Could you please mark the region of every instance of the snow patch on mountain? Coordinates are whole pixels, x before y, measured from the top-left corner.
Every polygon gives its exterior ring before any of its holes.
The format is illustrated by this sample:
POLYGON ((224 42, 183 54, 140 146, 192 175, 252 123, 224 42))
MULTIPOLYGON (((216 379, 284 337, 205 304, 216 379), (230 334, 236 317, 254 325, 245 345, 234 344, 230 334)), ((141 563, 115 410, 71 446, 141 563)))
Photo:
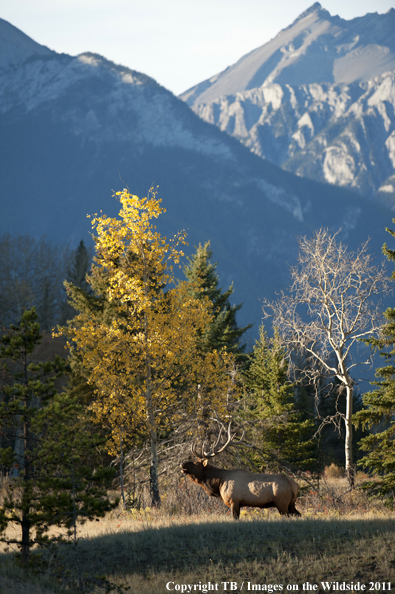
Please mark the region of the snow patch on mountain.
POLYGON ((288 192, 283 188, 273 185, 262 179, 256 179, 255 183, 265 194, 268 200, 274 204, 285 210, 293 215, 295 219, 301 222, 304 220, 303 213, 303 209, 299 198, 295 195, 288 192))
POLYGON ((83 54, 75 58, 61 55, 44 59, 38 58, 30 60, 12 69, 0 69, 0 114, 17 109, 27 112, 42 110, 59 112, 59 102, 62 98, 63 104, 59 118, 69 126, 74 135, 97 142, 114 141, 133 141, 134 145, 149 143, 154 146, 173 146, 191 150, 229 160, 235 160, 232 151, 226 143, 213 139, 213 134, 207 134, 207 138, 197 140, 190 128, 190 118, 181 118, 175 110, 175 99, 172 94, 144 75, 113 64, 100 56, 92 54, 83 54), (107 90, 106 102, 104 106, 101 93, 97 93, 97 98, 83 109, 75 107, 75 96, 85 88, 105 85, 107 90), (64 104, 65 95, 71 98, 70 105, 64 104), (124 121, 126 112, 128 119, 124 121))
POLYGON ((343 241, 347 240, 351 232, 356 229, 362 214, 362 209, 358 207, 350 207, 345 208, 345 213, 343 217, 340 225, 342 237, 343 241))
POLYGON ((347 148, 344 144, 339 146, 333 146, 325 149, 325 153, 323 165, 323 171, 325 178, 329 183, 341 185, 351 185, 355 176, 355 163, 353 158, 347 154, 347 148))
POLYGON ((390 135, 388 137, 385 142, 385 145, 388 151, 388 155, 393 167, 394 167, 395 170, 395 131, 392 131, 390 135))

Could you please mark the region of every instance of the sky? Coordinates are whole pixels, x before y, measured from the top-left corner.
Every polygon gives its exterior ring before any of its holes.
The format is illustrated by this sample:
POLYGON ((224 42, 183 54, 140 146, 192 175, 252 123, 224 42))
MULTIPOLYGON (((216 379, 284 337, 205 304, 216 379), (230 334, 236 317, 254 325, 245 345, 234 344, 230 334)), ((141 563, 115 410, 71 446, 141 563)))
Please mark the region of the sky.
MULTIPOLYGON (((237 61, 242 56, 273 38, 279 31, 292 23, 299 15, 313 4, 315 0, 0 0, 0 17, 11 23, 37 42, 57 52, 75 55, 88 51, 100 54, 110 60, 146 74, 177 95, 198 83, 220 72, 237 61)), ((395 0, 321 0, 321 5, 332 14, 348 20, 372 12, 384 13, 395 6, 395 0)))

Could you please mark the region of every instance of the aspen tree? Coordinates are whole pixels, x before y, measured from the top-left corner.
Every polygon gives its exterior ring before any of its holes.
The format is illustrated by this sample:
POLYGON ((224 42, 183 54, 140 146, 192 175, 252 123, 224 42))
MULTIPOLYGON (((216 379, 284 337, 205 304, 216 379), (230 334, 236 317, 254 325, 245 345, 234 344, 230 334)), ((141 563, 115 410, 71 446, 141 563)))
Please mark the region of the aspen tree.
POLYGON ((345 401, 345 414, 339 409, 329 418, 323 419, 324 423, 335 421, 344 423, 345 435, 345 468, 350 485, 354 485, 354 468, 352 452, 352 427, 354 383, 351 370, 363 361, 354 358, 358 341, 377 336, 382 322, 382 314, 376 297, 388 290, 388 281, 384 266, 375 266, 367 250, 368 242, 364 243, 354 252, 350 252, 345 245, 337 241, 337 234, 321 228, 311 239, 304 237, 299 239, 299 264, 291 269, 292 283, 288 294, 282 292, 280 298, 274 302, 264 301, 264 314, 273 316, 273 323, 278 329, 288 351, 303 354, 307 364, 302 371, 312 384, 319 381, 323 376, 338 381, 338 398, 345 401))
MULTIPOLYGON (((179 264, 183 253, 181 247, 186 244, 185 233, 178 233, 171 241, 160 235, 152 221, 164 211, 154 192, 141 199, 125 190, 116 194, 122 204, 118 219, 103 215, 94 217, 92 223, 95 234, 95 263, 88 279, 97 298, 90 296, 84 308, 64 330, 69 339, 69 346, 77 352, 89 382, 95 386, 95 395, 90 406, 95 419, 110 429, 109 452, 115 456, 120 450, 120 427, 123 448, 133 439, 133 434, 145 428, 150 444, 150 487, 153 507, 160 505, 158 474, 158 432, 169 431, 198 410, 198 388, 210 394, 211 411, 221 414, 229 380, 228 369, 232 363, 232 356, 224 349, 197 356, 197 337, 211 320, 207 300, 195 298, 189 294, 186 281, 175 285, 173 267, 179 264)), ((82 294, 70 287, 75 306, 81 305, 82 294)))

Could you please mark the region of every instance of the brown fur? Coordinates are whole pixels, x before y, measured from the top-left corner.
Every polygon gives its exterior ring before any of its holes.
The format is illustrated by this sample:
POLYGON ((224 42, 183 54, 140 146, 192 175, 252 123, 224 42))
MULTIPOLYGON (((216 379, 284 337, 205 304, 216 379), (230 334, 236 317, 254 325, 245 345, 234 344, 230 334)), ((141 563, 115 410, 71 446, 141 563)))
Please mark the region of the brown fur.
POLYGON ((230 508, 235 519, 239 518, 241 507, 257 507, 261 508, 276 507, 281 515, 300 515, 295 506, 300 486, 291 478, 283 474, 257 474, 244 470, 223 470, 208 464, 207 460, 195 462, 188 461, 181 464, 181 469, 192 481, 201 486, 209 496, 220 498, 230 508))

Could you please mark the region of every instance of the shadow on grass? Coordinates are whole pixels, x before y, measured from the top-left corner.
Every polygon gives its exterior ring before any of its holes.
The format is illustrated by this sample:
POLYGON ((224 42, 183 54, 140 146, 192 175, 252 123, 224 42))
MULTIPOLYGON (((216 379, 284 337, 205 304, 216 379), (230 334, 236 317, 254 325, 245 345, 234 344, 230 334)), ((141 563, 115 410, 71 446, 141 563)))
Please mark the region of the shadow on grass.
POLYGON ((70 546, 62 547, 56 562, 61 563, 64 568, 73 568, 72 572, 118 576, 129 574, 144 576, 154 573, 182 572, 191 568, 208 568, 214 565, 231 566, 242 563, 265 562, 284 556, 305 560, 322 556, 330 560, 331 556, 348 555, 351 549, 366 550, 368 556, 374 556, 375 546, 395 545, 395 519, 338 520, 304 519, 280 519, 267 521, 263 520, 234 522, 178 523, 173 526, 159 527, 145 525, 141 531, 123 531, 80 540, 76 548, 70 546))

